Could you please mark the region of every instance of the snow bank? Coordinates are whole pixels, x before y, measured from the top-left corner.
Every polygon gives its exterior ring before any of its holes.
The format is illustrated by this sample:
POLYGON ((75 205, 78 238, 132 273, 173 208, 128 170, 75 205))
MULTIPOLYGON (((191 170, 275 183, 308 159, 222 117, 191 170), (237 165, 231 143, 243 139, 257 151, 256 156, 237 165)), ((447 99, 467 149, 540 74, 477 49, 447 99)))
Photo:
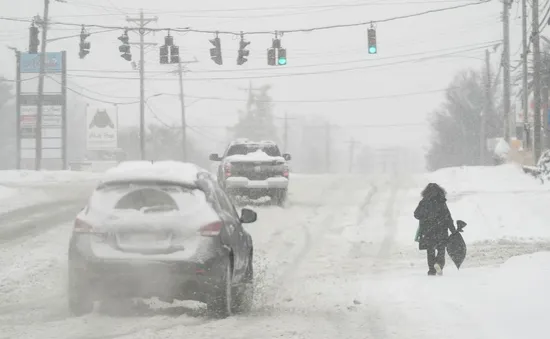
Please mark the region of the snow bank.
POLYGON ((17 190, 13 189, 3 186, 0 185, 0 200, 9 198, 17 194, 17 190))
POLYGON ((0 170, 0 184, 14 184, 37 183, 58 183, 77 182, 85 180, 94 180, 101 177, 102 173, 98 173, 74 171, 41 171, 19 170, 0 170))
POLYGON ((454 220, 461 219, 469 223, 465 229, 464 236, 467 243, 480 241, 515 240, 527 241, 550 240, 550 230, 548 226, 550 218, 550 210, 547 205, 550 200, 550 186, 541 185, 539 181, 523 173, 520 167, 513 165, 504 165, 495 167, 467 167, 443 169, 420 177, 414 188, 406 193, 407 206, 404 210, 409 211, 400 217, 400 240, 407 242, 414 238, 414 231, 419 223, 411 216, 420 198, 420 193, 427 183, 435 182, 443 186, 448 192, 448 204, 454 220))
POLYGON ((426 175, 423 186, 430 182, 435 182, 443 186, 449 194, 476 192, 501 192, 524 191, 531 191, 535 190, 542 191, 549 191, 548 187, 544 187, 534 178, 525 174, 520 166, 509 164, 504 165, 485 167, 457 167, 442 169, 426 175))
POLYGON ((388 329, 395 333, 406 333, 408 338, 424 338, 439 337, 444 333, 445 338, 493 338, 506 339, 529 338, 542 338, 547 336, 547 316, 550 312, 550 305, 547 301, 550 296, 550 292, 547 287, 550 283, 550 252, 543 252, 530 255, 514 257, 498 268, 482 268, 461 270, 447 269, 444 277, 427 277, 424 271, 416 270, 396 272, 379 279, 368 279, 363 292, 363 301, 383 305, 383 315, 395 320, 393 328, 388 329))

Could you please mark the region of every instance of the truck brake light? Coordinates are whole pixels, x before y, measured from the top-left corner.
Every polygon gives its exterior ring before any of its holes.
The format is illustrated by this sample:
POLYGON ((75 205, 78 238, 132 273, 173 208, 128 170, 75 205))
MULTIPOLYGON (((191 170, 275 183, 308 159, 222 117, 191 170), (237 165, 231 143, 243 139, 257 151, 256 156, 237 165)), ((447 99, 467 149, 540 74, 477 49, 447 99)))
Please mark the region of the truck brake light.
POLYGON ((230 163, 226 163, 224 166, 224 167, 225 176, 227 177, 231 176, 231 165, 230 163))

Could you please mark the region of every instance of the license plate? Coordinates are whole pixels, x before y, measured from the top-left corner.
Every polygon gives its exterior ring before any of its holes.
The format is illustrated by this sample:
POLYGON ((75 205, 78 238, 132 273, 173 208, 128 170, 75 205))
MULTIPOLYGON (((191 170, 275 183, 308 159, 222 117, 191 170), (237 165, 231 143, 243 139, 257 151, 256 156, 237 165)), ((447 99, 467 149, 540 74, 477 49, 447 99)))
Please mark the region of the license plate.
POLYGON ((128 234, 122 237, 122 239, 125 243, 134 244, 156 244, 160 242, 163 242, 167 240, 167 236, 164 234, 149 234, 145 233, 147 234, 128 234))
POLYGON ((261 167, 259 166, 255 166, 254 169, 255 172, 257 173, 261 172, 261 167))

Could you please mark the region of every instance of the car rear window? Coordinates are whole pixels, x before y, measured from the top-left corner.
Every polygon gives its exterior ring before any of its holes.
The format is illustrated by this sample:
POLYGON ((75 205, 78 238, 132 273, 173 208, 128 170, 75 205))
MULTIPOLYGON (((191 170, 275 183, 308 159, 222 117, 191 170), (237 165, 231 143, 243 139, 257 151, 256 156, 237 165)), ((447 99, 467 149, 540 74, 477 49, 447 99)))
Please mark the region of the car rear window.
POLYGON ((123 184, 112 184, 98 188, 91 196, 89 204, 91 208, 107 211, 112 210, 131 210, 140 211, 143 213, 159 213, 173 211, 182 211, 191 210, 199 207, 206 203, 206 199, 205 195, 200 189, 194 188, 189 188, 175 185, 153 184, 139 184, 125 183, 123 184))
POLYGON ((261 150, 270 156, 275 157, 281 155, 279 150, 277 146, 273 145, 248 144, 247 144, 243 144, 239 145, 235 145, 229 148, 227 152, 227 156, 238 155, 244 155, 255 152, 261 150))

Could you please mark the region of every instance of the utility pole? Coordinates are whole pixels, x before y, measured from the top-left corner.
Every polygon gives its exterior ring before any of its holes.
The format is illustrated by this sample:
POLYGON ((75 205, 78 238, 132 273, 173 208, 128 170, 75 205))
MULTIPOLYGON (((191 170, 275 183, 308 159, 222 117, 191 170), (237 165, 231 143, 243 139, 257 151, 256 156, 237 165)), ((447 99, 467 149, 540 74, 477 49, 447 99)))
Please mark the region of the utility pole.
POLYGON ((523 45, 522 62, 523 97, 522 102, 523 118, 524 136, 523 140, 525 149, 529 149, 531 148, 529 135, 530 129, 528 126, 529 120, 528 118, 529 102, 528 75, 528 52, 527 25, 527 0, 522 0, 522 41, 523 45))
POLYGON ((349 173, 352 173, 353 168, 355 151, 355 147, 358 142, 352 137, 348 143, 350 144, 349 157, 349 170, 348 168, 349 173))
POLYGON ((486 76, 485 87, 485 106, 481 114, 480 135, 479 143, 480 151, 480 165, 486 165, 486 125, 487 117, 490 113, 492 109, 492 101, 491 96, 492 80, 490 62, 490 54, 489 50, 486 50, 485 57, 486 76))
POLYGON ((331 127, 330 122, 327 121, 326 124, 325 129, 326 133, 325 137, 326 141, 325 151, 326 169, 326 173, 330 173, 330 148, 331 144, 330 140, 331 136, 330 137, 331 127))
POLYGON ((47 35, 49 16, 49 10, 50 0, 44 0, 44 17, 43 15, 41 50, 39 60, 40 60, 39 73, 38 95, 36 124, 35 135, 36 142, 35 147, 35 170, 40 171, 42 168, 41 164, 42 162, 42 131, 44 91, 44 83, 45 69, 46 57, 47 35))
POLYGON ((186 126, 185 105, 184 99, 183 80, 183 69, 182 64, 180 61, 178 64, 179 87, 179 94, 181 109, 182 136, 182 161, 187 161, 187 136, 186 132, 187 124, 186 126))
POLYGON ((284 153, 287 153, 288 147, 288 112, 285 112, 284 121, 284 153))
POLYGON ((534 82, 533 86, 534 88, 534 162, 537 163, 542 153, 541 144, 541 80, 540 76, 541 71, 540 48, 539 23, 539 0, 532 0, 532 32, 533 54, 534 74, 533 78, 534 82))
POLYGON ((179 96, 181 108, 182 137, 182 161, 186 162, 188 157, 187 142, 187 127, 186 120, 185 103, 184 96, 183 75, 184 69, 182 65, 184 63, 186 64, 199 62, 195 59, 194 61, 184 62, 179 62, 177 71, 179 79, 179 96))
POLYGON ((131 18, 127 17, 127 22, 134 22, 138 23, 139 27, 140 43, 139 41, 140 51, 139 71, 140 73, 140 143, 141 159, 146 160, 145 125, 145 73, 144 66, 145 62, 144 58, 145 54, 145 46, 155 46, 157 43, 146 43, 144 40, 146 33, 145 27, 152 22, 156 22, 159 18, 145 18, 144 15, 143 10, 141 10, 139 18, 131 18))
POLYGON ((510 143, 512 127, 511 111, 510 76, 510 50, 509 13, 511 2, 510 0, 503 0, 503 71, 503 90, 504 108, 505 128, 505 132, 504 134, 506 142, 510 143))

